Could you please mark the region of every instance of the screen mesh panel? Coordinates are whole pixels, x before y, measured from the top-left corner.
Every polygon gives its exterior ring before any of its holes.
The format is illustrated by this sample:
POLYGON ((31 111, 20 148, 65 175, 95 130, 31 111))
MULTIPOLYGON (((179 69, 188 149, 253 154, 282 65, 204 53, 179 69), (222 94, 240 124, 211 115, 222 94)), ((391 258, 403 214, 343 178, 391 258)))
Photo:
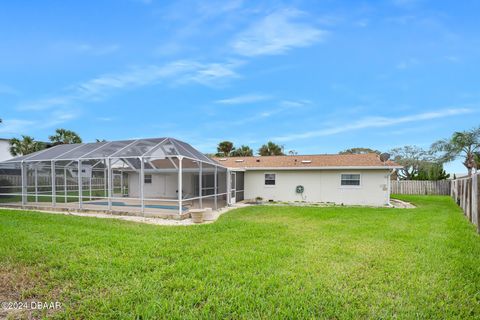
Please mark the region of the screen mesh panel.
POLYGON ((98 143, 89 143, 85 144, 82 146, 74 149, 66 153, 59 157, 59 159, 75 159, 86 156, 87 155, 97 149, 106 144, 108 143, 106 142, 100 142, 98 143))
POLYGON ((58 145, 39 152, 35 155, 30 156, 32 157, 27 157, 26 160, 31 161, 38 161, 42 160, 46 161, 53 160, 65 153, 81 146, 80 144, 65 144, 61 145, 58 145))
MULTIPOLYGON (((220 167, 220 165, 197 150, 187 143, 171 138, 152 138, 150 139, 126 140, 117 141, 77 144, 69 144, 59 145, 27 155, 14 158, 2 163, 28 161, 54 161, 68 160, 73 161, 80 160, 97 159, 99 160, 109 158, 113 160, 117 159, 121 159, 127 162, 125 159, 134 159, 127 163, 132 169, 140 169, 139 157, 149 158, 150 160, 171 158, 174 161, 175 156, 183 156, 214 165, 220 167)), ((154 168, 149 164, 145 162, 145 168, 148 169, 154 168)), ((160 162, 154 166, 159 168, 160 162)), ((169 163, 168 167, 173 167, 169 163)))
POLYGON ((157 138, 153 139, 142 139, 137 141, 131 145, 115 154, 115 157, 129 157, 142 156, 158 145, 160 143, 166 139, 164 138, 157 138))

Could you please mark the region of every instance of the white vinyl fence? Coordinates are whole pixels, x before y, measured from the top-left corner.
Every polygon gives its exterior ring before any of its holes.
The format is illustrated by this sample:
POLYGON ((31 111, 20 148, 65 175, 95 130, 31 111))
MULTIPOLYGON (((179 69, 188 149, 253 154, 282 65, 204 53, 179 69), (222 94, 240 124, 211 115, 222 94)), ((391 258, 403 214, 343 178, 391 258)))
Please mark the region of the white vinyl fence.
POLYGON ((464 213, 467 218, 471 222, 477 227, 477 231, 480 232, 480 217, 479 219, 480 211, 479 205, 480 203, 480 191, 479 193, 480 185, 480 173, 478 173, 466 178, 458 179, 452 181, 451 191, 451 195, 454 200, 462 209, 464 213))
POLYGON ((406 180, 399 181, 391 181, 391 193, 394 194, 424 195, 450 195, 451 184, 451 180, 428 181, 406 180))

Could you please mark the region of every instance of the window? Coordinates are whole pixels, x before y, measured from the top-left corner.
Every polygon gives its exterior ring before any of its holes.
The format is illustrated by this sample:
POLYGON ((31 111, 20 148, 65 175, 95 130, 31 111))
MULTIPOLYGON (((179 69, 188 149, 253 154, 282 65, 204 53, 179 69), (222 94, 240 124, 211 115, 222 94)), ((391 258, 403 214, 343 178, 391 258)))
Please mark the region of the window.
POLYGON ((144 175, 144 183, 147 184, 151 184, 152 182, 152 175, 148 174, 150 175, 144 175))
POLYGON ((270 174, 265 174, 265 185, 275 185, 276 179, 276 175, 274 174, 268 173, 270 174))
POLYGON ((360 174, 342 174, 341 177, 341 185, 344 186, 360 186, 360 174))

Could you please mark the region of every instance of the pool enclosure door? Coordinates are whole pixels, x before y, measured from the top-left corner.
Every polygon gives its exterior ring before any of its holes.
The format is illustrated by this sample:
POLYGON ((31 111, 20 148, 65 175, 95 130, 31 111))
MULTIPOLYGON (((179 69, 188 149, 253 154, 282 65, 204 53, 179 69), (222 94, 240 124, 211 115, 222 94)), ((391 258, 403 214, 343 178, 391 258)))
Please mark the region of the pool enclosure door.
POLYGON ((236 203, 236 172, 230 172, 230 184, 231 188, 230 193, 230 200, 229 204, 233 205, 234 204, 236 203))

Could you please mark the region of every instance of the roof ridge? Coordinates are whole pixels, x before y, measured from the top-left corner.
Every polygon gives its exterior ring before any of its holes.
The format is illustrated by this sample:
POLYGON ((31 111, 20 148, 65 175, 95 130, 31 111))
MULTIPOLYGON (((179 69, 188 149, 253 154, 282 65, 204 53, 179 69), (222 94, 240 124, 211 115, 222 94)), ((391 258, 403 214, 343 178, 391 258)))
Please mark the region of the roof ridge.
POLYGON ((372 152, 373 153, 355 154, 337 154, 333 153, 317 154, 287 155, 272 155, 264 156, 260 155, 246 156, 227 156, 229 157, 221 156, 215 156, 212 158, 242 158, 269 157, 298 157, 319 156, 364 156, 375 155, 377 158, 378 156, 377 154, 372 152))

